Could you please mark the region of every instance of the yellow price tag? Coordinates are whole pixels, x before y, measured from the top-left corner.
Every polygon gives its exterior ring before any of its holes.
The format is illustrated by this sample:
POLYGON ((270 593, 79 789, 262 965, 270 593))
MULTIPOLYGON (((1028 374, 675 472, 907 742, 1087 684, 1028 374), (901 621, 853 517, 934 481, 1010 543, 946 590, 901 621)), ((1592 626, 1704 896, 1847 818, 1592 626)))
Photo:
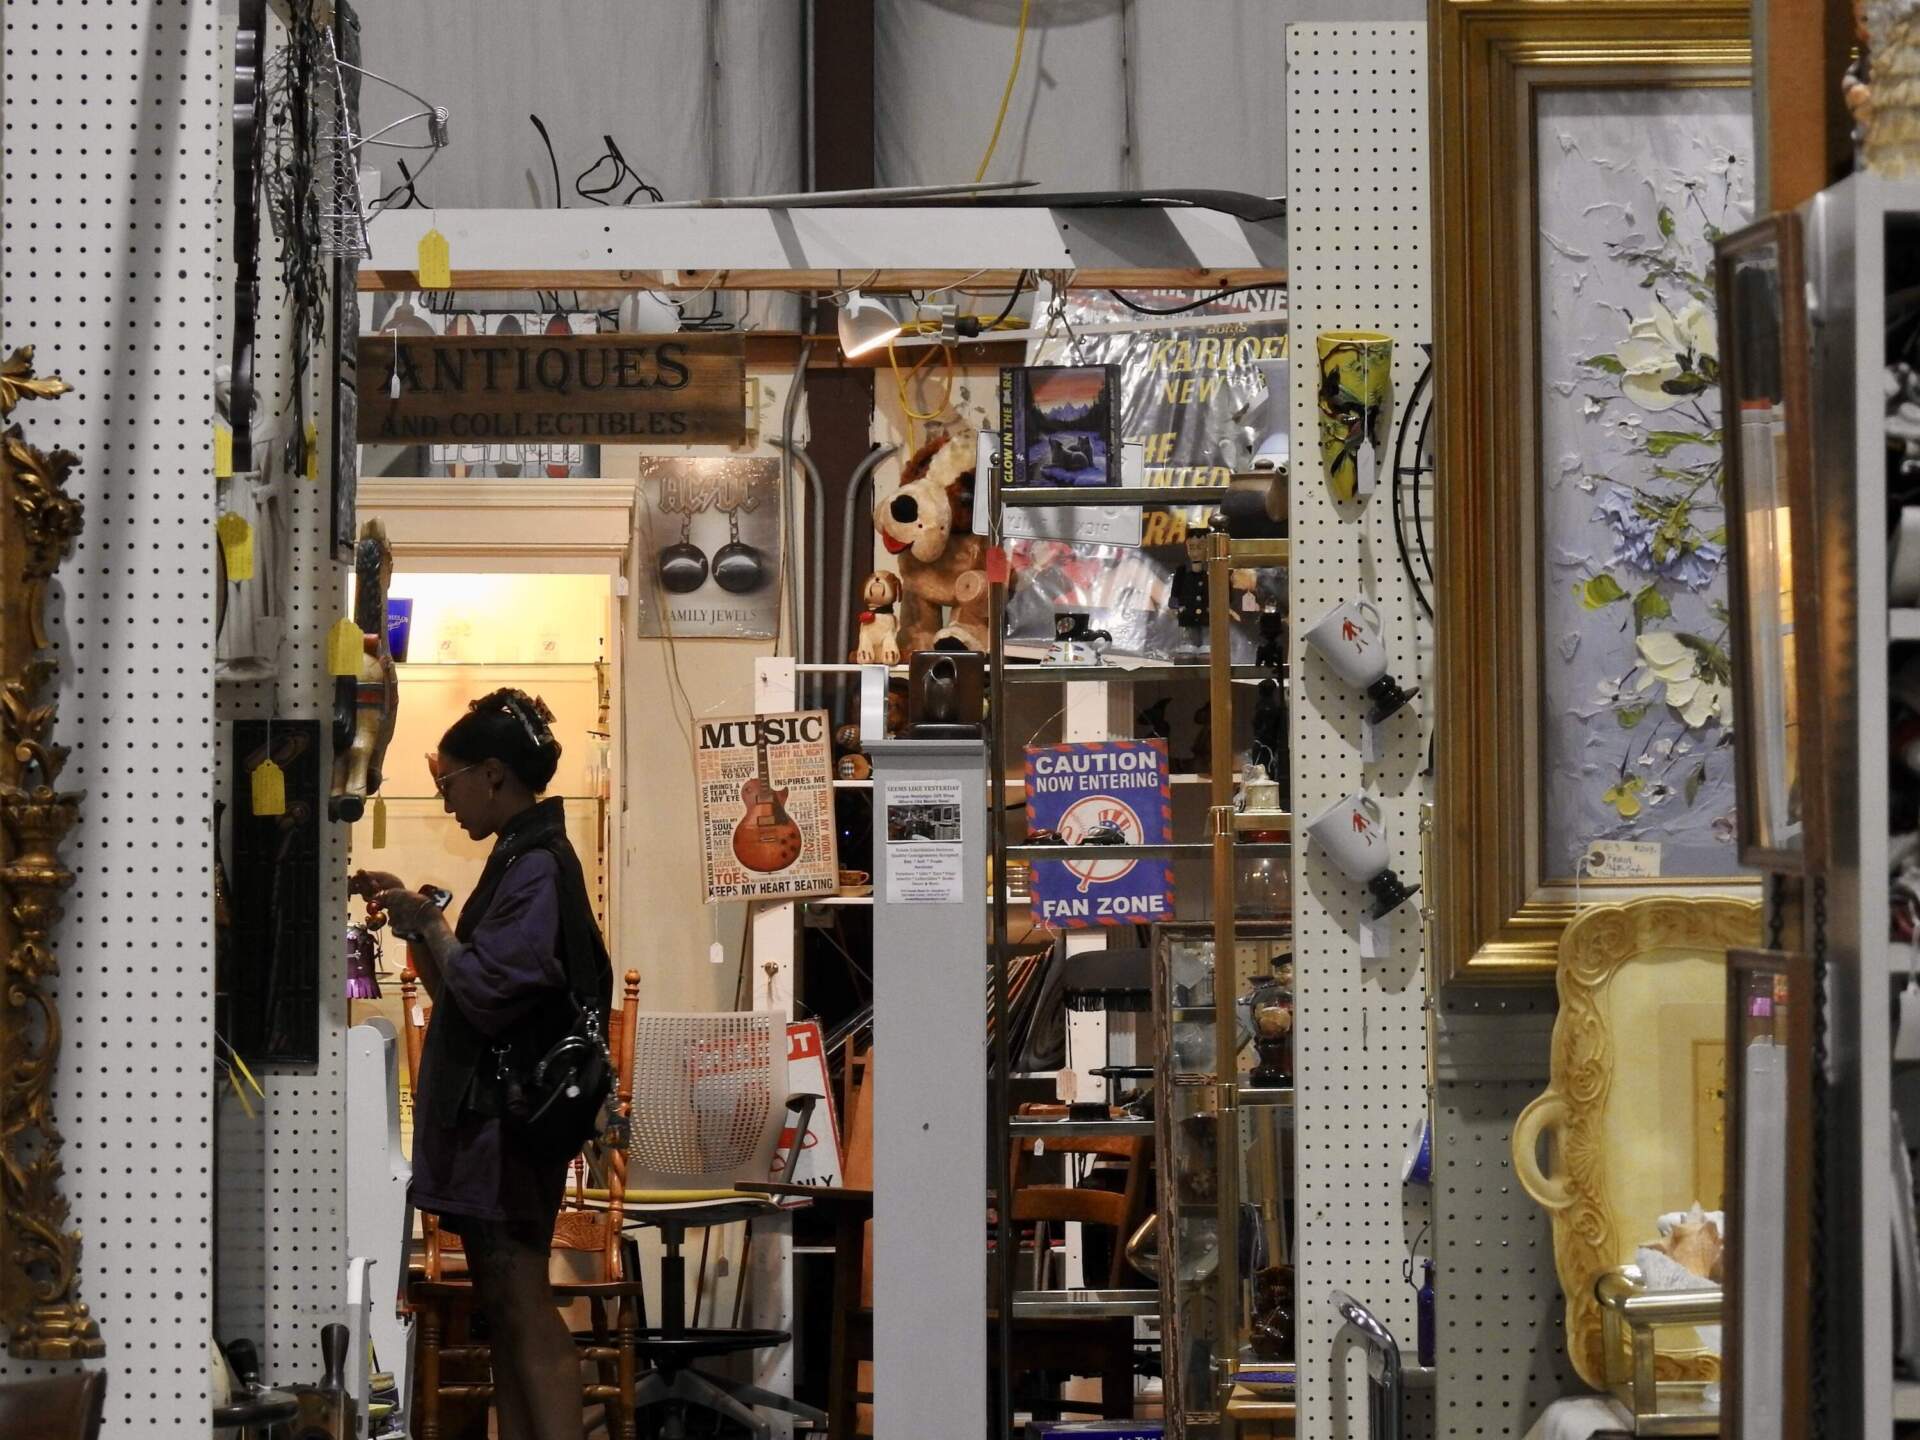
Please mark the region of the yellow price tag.
POLYGON ((251 526, 244 517, 232 512, 220 515, 216 525, 216 533, 223 555, 227 580, 231 582, 247 581, 253 579, 255 567, 254 533, 251 526))
POLYGON ((371 808, 371 835, 370 848, 377 850, 387 848, 387 812, 383 797, 375 796, 371 808))
POLYGON ((216 421, 213 434, 213 473, 216 478, 229 478, 234 474, 233 437, 230 427, 216 421))
POLYGON ((421 289, 452 289, 449 246, 445 236, 435 228, 431 228, 420 240, 418 250, 418 282, 421 289))
POLYGON ((329 630, 327 646, 329 673, 335 676, 359 676, 363 650, 363 634, 351 619, 343 618, 329 630))
POLYGON ((252 813, 258 817, 280 816, 285 813, 285 777, 277 763, 269 759, 260 763, 250 774, 250 797, 252 813))
POLYGON ((305 448, 306 458, 304 475, 306 480, 315 482, 318 478, 319 462, 318 437, 317 426, 314 422, 307 422, 305 429, 305 448))

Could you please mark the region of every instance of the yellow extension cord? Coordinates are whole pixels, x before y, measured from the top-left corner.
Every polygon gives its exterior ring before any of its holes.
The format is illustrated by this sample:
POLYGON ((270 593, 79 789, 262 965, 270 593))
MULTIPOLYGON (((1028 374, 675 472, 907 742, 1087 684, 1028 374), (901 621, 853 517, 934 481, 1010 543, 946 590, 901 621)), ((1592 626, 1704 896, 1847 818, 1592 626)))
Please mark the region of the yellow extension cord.
POLYGON ((976 183, 983 180, 997 146, 1021 64, 1025 33, 1027 29, 1031 0, 1022 0, 1018 24, 1013 61, 1006 83, 988 146, 974 177, 976 183))

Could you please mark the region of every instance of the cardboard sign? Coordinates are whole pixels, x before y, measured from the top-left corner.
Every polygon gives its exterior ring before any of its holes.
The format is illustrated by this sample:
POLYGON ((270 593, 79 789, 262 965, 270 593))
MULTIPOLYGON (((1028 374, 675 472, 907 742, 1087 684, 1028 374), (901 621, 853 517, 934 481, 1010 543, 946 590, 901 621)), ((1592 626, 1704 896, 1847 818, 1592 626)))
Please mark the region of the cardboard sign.
POLYGON ((745 345, 742 335, 419 335, 390 332, 360 336, 357 353, 358 439, 373 444, 427 443, 740 444, 745 438, 745 345))
MULTIPOLYGON (((788 1094, 793 1095, 812 1094, 820 1097, 814 1108, 792 1179, 794 1184, 834 1188, 842 1184, 843 1154, 833 1091, 828 1074, 821 1026, 815 1020, 788 1024, 788 1094)), ((774 1163, 774 1175, 781 1175, 796 1135, 790 1123, 782 1130, 774 1163)), ((796 1199, 782 1199, 783 1206, 805 1203, 796 1199)))
POLYGON ((1171 921, 1174 913, 1172 864, 1169 860, 1102 859, 1098 844, 1075 848, 1094 830, 1112 830, 1126 845, 1159 844, 1172 839, 1170 777, 1166 742, 1159 740, 1086 742, 1026 747, 1025 788, 1030 829, 1057 831, 1072 859, 1033 861, 1032 898, 1034 917, 1040 924, 1062 930, 1171 921))

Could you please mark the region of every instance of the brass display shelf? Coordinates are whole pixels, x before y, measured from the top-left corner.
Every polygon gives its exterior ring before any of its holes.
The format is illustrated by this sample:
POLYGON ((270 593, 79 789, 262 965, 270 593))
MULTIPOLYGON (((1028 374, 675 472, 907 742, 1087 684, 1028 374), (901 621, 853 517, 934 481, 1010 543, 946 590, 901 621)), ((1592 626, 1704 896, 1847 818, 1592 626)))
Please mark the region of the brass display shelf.
POLYGON ((1119 486, 1050 486, 1004 489, 1000 492, 1002 504, 1010 508, 1077 506, 1181 506, 1214 504, 1231 492, 1228 486, 1137 487, 1119 486))
POLYGON ((566 661, 562 660, 533 660, 527 661, 494 659, 490 660, 418 661, 395 661, 396 667, 403 671, 433 669, 568 670, 594 670, 608 663, 603 660, 566 661))
MULTIPOLYGON (((1039 861, 1211 858, 1215 847, 1211 842, 1167 842, 1154 844, 1126 845, 1061 845, 1015 844, 1005 846, 1005 854, 1012 859, 1039 861)), ((1236 854, 1287 854, 1292 849, 1290 842, 1236 842, 1233 848, 1236 854)))
POLYGON ((1029 1118, 1010 1119, 1009 1130, 1013 1136, 1036 1137, 1148 1137, 1154 1134, 1154 1122, 1149 1119, 1114 1118, 1081 1120, 1068 1117, 1029 1118))
POLYGON ((1238 1087, 1238 1101, 1241 1106, 1265 1105, 1291 1108, 1294 1103, 1294 1089, 1290 1086, 1283 1087, 1259 1086, 1242 1083, 1238 1087))
POLYGON ((1089 1290, 1043 1290, 1014 1292, 1013 1311, 1017 1317, 1046 1318, 1065 1318, 1081 1316, 1155 1316, 1160 1311, 1160 1295, 1157 1289, 1089 1290))
MULTIPOLYGON (((1052 665, 1043 663, 1006 667, 1003 677, 1006 683, 1020 684, 1098 681, 1109 683, 1199 679, 1211 679, 1211 667, 1205 663, 1168 663, 1133 666, 1115 663, 1099 665, 1052 665)), ((1269 667, 1246 664, 1230 666, 1230 677, 1236 681, 1256 682, 1268 679, 1286 680, 1284 672, 1277 674, 1269 667)))

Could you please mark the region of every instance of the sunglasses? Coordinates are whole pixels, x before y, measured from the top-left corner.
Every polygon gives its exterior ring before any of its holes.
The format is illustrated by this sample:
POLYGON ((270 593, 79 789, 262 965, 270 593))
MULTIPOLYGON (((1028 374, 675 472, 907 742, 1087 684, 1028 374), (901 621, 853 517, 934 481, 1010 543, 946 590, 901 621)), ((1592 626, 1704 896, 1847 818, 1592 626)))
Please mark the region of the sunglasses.
POLYGON ((459 776, 480 767, 478 763, 469 765, 443 773, 439 768, 437 759, 432 753, 425 756, 427 765, 437 795, 444 800, 450 782, 459 776))

